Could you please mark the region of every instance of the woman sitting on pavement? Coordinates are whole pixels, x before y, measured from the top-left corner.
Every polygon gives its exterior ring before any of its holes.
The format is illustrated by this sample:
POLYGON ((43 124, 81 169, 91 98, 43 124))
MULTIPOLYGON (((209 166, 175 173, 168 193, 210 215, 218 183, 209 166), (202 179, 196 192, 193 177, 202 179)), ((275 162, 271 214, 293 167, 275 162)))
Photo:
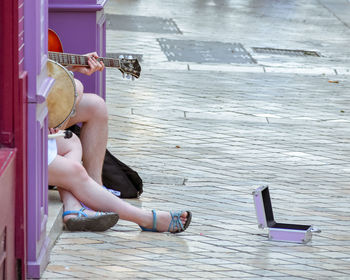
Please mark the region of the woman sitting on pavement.
MULTIPOLYGON (((186 230, 191 221, 192 215, 190 211, 165 212, 147 211, 143 209, 135 207, 112 194, 90 177, 81 163, 82 155, 82 150, 79 138, 75 135, 69 139, 65 139, 62 137, 55 139, 49 139, 49 157, 48 176, 49 184, 58 187, 64 206, 65 211, 63 215, 64 223, 69 230, 80 230, 103 231, 111 227, 117 222, 118 218, 136 223, 143 231, 166 232, 176 233, 186 230), (80 201, 89 208, 82 207, 80 201)), ((50 129, 50 133, 55 133, 59 130, 50 129)))

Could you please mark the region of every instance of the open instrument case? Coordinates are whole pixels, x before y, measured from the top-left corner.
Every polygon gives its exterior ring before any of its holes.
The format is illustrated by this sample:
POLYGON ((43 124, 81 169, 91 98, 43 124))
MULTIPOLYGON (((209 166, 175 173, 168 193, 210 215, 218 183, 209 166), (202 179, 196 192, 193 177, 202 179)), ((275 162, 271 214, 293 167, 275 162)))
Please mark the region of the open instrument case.
POLYGON ((321 231, 309 225, 278 223, 274 220, 273 211, 268 186, 261 186, 252 192, 254 200, 255 206, 258 223, 258 227, 263 229, 267 227, 269 231, 269 240, 280 241, 292 242, 299 243, 305 243, 309 242, 312 238, 312 233, 315 232, 321 232, 321 231))

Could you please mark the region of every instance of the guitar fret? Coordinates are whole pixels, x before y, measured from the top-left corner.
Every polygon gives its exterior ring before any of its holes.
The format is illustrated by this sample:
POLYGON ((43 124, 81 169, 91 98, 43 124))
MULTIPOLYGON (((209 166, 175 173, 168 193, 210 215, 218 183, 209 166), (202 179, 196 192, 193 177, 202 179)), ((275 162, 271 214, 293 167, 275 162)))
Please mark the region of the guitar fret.
POLYGON ((118 59, 110 59, 112 67, 116 67, 119 68, 120 66, 120 60, 118 59))

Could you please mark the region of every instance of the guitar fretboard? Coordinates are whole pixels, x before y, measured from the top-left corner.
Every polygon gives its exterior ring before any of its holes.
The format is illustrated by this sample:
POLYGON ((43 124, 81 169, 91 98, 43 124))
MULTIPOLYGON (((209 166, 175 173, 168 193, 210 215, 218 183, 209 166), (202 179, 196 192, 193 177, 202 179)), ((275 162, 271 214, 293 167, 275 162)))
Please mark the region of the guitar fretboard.
MULTIPOLYGON (((86 56, 71 54, 56 52, 52 52, 48 52, 49 59, 53 60, 63 65, 71 65, 84 66, 88 66, 88 57, 86 56)), ((96 60, 101 61, 102 61, 106 67, 113 67, 120 68, 120 59, 104 58, 101 57, 96 60)))

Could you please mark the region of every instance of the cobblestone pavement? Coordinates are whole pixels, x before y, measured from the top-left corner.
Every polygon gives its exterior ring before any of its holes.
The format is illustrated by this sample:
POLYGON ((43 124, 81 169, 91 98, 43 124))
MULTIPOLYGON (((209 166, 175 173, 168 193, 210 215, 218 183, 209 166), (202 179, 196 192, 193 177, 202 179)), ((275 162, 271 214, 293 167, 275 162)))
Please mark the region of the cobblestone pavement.
POLYGON ((110 136, 108 146, 115 155, 138 171, 144 182, 144 192, 140 199, 128 200, 133 204, 148 209, 192 209, 193 221, 187 231, 177 235, 141 232, 137 226, 122 220, 112 229, 102 233, 76 233, 64 232, 53 249, 50 263, 43 275, 46 279, 253 279, 350 279, 350 103, 349 99, 350 25, 350 2, 345 0, 303 0, 299 1, 257 0, 145 0, 141 1, 109 0, 107 7, 107 53, 134 53, 141 57, 142 72, 139 81, 122 80, 119 70, 107 70, 107 102, 110 114, 110 136), (278 222, 310 224, 322 229, 321 233, 313 235, 311 243, 303 244, 269 241, 266 230, 258 229, 252 194, 254 187, 268 183, 275 217, 278 222), (247 52, 236 58, 238 62, 228 62, 236 52, 223 43, 234 44, 247 52), (285 50, 316 51, 321 56, 293 55, 285 50), (271 48, 280 50, 266 50, 263 54, 256 48, 271 48))

